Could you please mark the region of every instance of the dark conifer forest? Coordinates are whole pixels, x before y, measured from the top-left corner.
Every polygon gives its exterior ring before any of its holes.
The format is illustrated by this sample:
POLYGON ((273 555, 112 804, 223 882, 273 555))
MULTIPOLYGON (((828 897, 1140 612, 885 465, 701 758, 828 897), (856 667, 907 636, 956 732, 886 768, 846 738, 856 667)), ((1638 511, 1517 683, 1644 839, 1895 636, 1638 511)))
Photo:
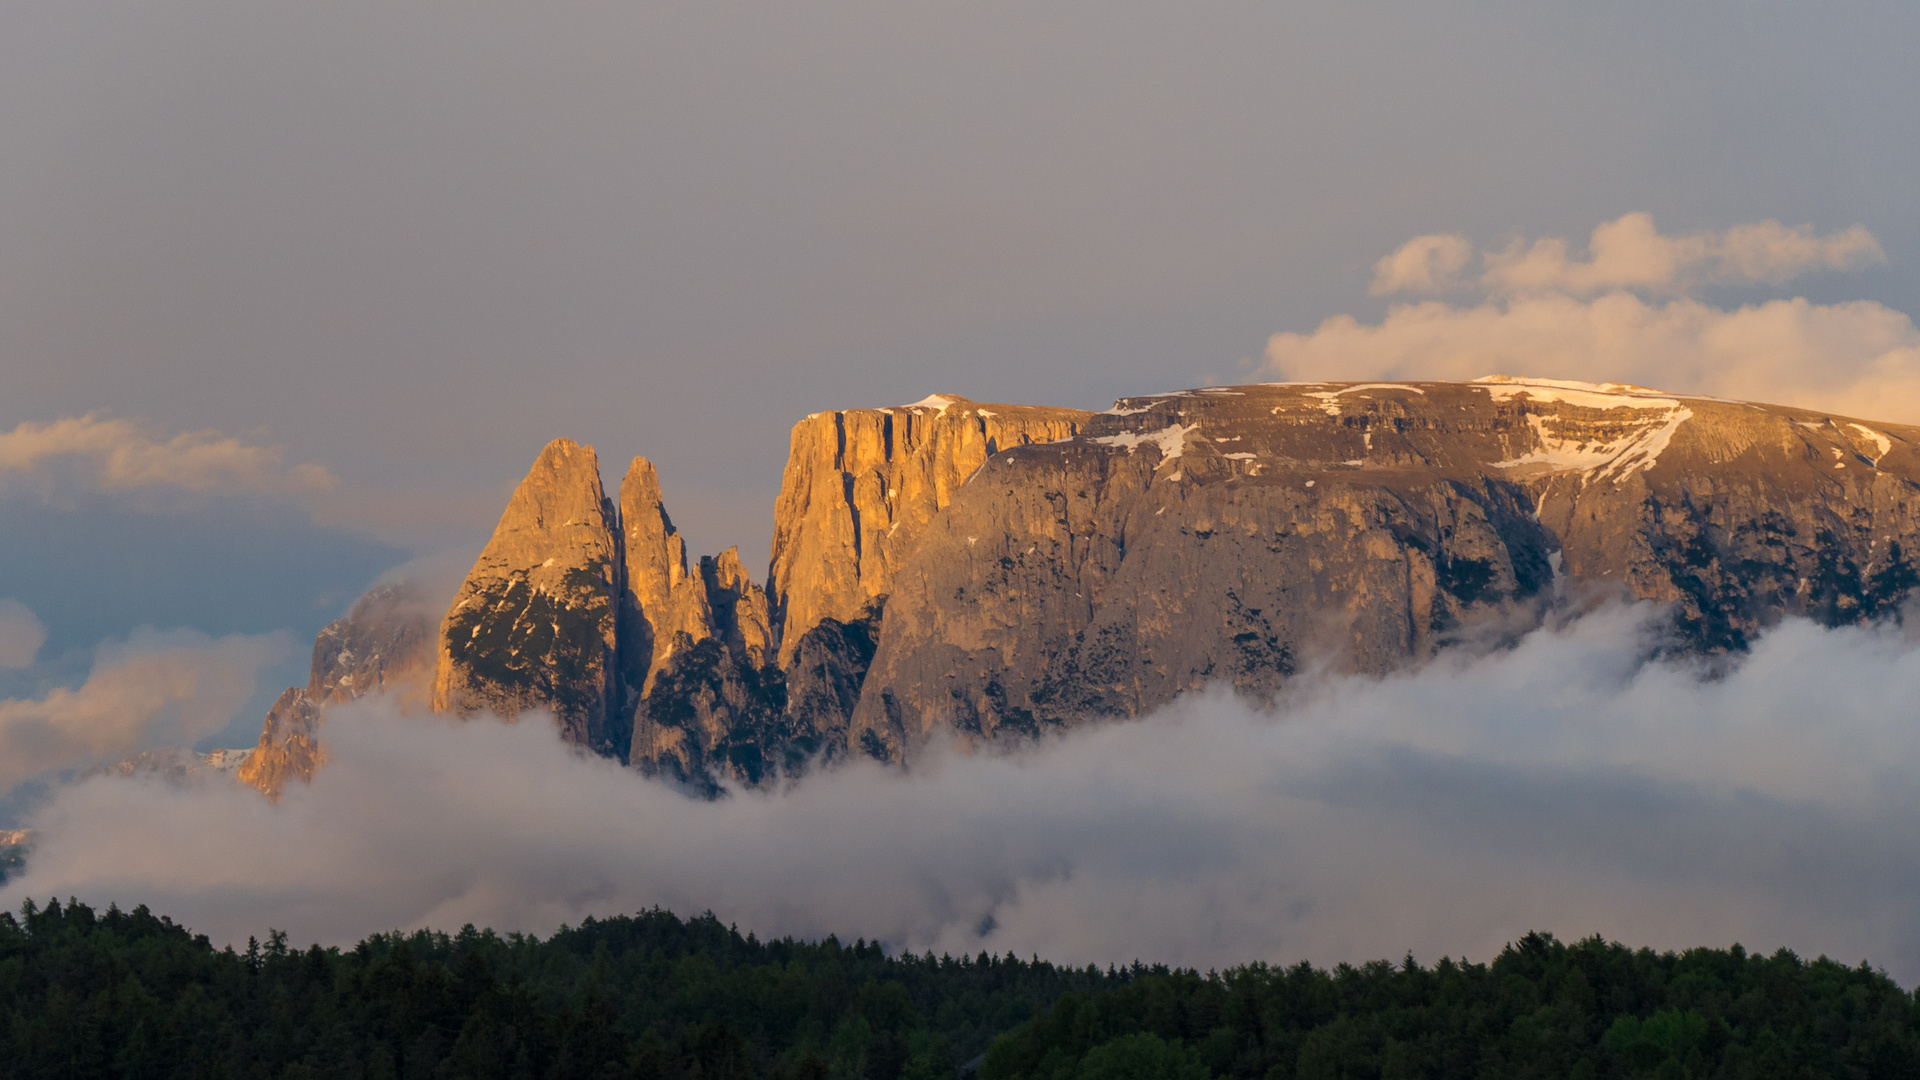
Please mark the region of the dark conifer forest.
POLYGON ((1920 1017, 1915 997, 1873 968, 1730 948, 1657 954, 1591 938, 1570 944, 1531 933, 1485 964, 1458 962, 1272 967, 1257 963, 1209 974, 1157 966, 1073 970, 1036 959, 894 955, 871 943, 761 941, 707 916, 684 920, 660 910, 582 923, 545 938, 478 930, 373 935, 351 949, 295 948, 277 931, 241 950, 220 947, 148 909, 99 911, 69 900, 0 917, 0 1077, 117 1078, 636 1078, 640 1080, 1132 1080, 1453 1077, 1920 1077, 1920 1017))

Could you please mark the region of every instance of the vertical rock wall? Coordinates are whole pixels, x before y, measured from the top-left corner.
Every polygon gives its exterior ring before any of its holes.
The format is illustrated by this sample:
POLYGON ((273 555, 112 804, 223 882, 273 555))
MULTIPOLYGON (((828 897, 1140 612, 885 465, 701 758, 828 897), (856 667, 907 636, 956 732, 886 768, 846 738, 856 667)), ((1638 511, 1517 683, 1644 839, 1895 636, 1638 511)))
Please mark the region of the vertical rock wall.
POLYGON ((814 413, 795 426, 776 510, 769 587, 779 664, 788 665, 803 635, 826 619, 847 623, 865 619, 870 606, 890 592, 895 571, 914 549, 929 522, 993 453, 1016 446, 1057 441, 1076 435, 1090 414, 1072 409, 976 403, 955 395, 936 395, 912 406, 814 413))

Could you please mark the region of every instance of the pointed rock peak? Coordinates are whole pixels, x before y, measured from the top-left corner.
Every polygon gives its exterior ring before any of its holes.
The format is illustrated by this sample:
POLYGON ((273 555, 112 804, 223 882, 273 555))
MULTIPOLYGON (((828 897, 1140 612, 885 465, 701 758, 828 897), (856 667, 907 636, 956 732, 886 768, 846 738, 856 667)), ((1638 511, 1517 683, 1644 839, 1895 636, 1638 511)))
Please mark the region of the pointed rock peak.
POLYGON ((678 534, 664 506, 654 465, 642 456, 634 458, 621 485, 620 502, 624 540, 625 588, 622 600, 621 670, 628 686, 649 692, 659 671, 685 638, 689 643, 705 640, 715 633, 704 575, 688 573, 684 541, 678 534))
POLYGON ((665 507, 655 466, 647 458, 635 456, 620 486, 620 508, 629 541, 639 539, 650 544, 659 544, 664 538, 676 536, 677 532, 665 507))
POLYGON ((731 546, 717 556, 713 557, 703 557, 702 564, 712 564, 711 578, 717 587, 738 593, 744 591, 751 582, 739 558, 737 546, 731 546))
POLYGON ((434 709, 467 715, 483 707, 508 718, 533 708, 550 708, 568 740, 597 750, 617 752, 626 745, 619 714, 608 710, 620 573, 613 507, 606 501, 595 451, 565 438, 548 444, 514 494, 494 534, 466 578, 455 603, 442 622, 432 704, 434 709))
POLYGON ((622 502, 632 499, 656 504, 661 501, 657 470, 651 461, 640 455, 632 459, 621 485, 622 502))
POLYGON ((593 447, 579 444, 570 439, 562 437, 554 439, 545 446, 538 456, 532 471, 575 474, 590 471, 597 482, 599 475, 597 456, 593 447))
POLYGON ((766 593, 751 581, 739 559, 737 547, 731 547, 717 556, 701 557, 700 567, 715 633, 728 647, 736 661, 758 669, 768 660, 772 642, 770 612, 766 593))
POLYGON ((569 545, 563 538, 568 530, 583 528, 597 532, 610 528, 609 513, 602 486, 598 461, 594 449, 561 437, 544 446, 526 477, 516 488, 490 542, 488 549, 522 547, 531 539, 540 546, 569 545))

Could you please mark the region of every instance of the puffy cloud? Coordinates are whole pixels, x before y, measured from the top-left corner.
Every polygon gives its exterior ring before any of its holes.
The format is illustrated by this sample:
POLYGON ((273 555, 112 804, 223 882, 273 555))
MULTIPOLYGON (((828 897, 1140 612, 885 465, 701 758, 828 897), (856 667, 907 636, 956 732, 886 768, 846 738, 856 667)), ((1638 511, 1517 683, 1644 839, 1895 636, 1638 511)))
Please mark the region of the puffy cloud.
POLYGON ((89 414, 46 423, 24 422, 9 432, 0 432, 0 474, 31 472, 63 460, 81 462, 99 487, 119 489, 164 485, 199 491, 313 491, 332 489, 337 481, 325 467, 311 464, 284 467, 279 447, 252 445, 216 431, 183 432, 169 437, 158 436, 134 420, 89 414))
POLYGON ((23 668, 32 665, 47 636, 46 628, 29 608, 14 599, 0 599, 0 668, 23 668))
POLYGON ((46 894, 152 905, 228 942, 278 926, 301 940, 348 941, 371 930, 468 922, 546 933, 562 922, 659 903, 687 913, 709 908, 763 934, 858 934, 914 949, 1032 952, 1068 961, 1155 959, 1205 966, 1241 961, 1489 954, 1530 927, 1670 947, 1733 942, 1880 962, 1909 984, 1920 977, 1920 839, 1908 825, 1920 808, 1920 736, 1909 716, 1920 687, 1920 649, 1892 632, 1790 623, 1765 636, 1739 665, 1710 680, 1689 667, 1649 661, 1647 608, 1615 608, 1531 634, 1507 651, 1451 655, 1387 679, 1308 674, 1271 714, 1224 695, 1196 695, 1145 721, 1091 726, 1002 757, 941 752, 906 773, 861 761, 780 790, 703 803, 561 746, 548 726, 397 717, 379 703, 332 712, 325 732, 333 764, 274 808, 241 788, 102 777, 63 789, 34 819, 41 845, 0 903, 46 894))
POLYGON ((1465 380, 1494 373, 1632 383, 1678 392, 1785 403, 1880 420, 1920 423, 1920 333, 1909 316, 1871 301, 1822 305, 1798 297, 1725 310, 1686 298, 1654 304, 1627 292, 1587 300, 1552 294, 1467 307, 1432 301, 1396 306, 1376 325, 1342 315, 1327 319, 1312 334, 1278 333, 1268 341, 1264 373, 1293 380, 1398 379, 1465 380))
POLYGON ((1375 265, 1375 275, 1369 291, 1374 295, 1388 295, 1404 292, 1441 292, 1457 284, 1458 276, 1473 256, 1473 247, 1466 238, 1455 235, 1435 234, 1415 237, 1393 253, 1378 260, 1375 265))
POLYGON ((39 699, 0 700, 0 792, 45 771, 85 764, 104 757, 127 754, 156 743, 184 745, 227 724, 253 693, 260 670, 287 657, 291 647, 285 635, 235 635, 214 639, 190 630, 138 632, 125 642, 101 647, 88 678, 78 689, 58 688, 39 699))
MULTIPOLYGON (((1817 235, 1809 224, 1790 228, 1772 220, 1737 226, 1724 232, 1672 237, 1659 234, 1649 213, 1635 211, 1593 229, 1586 259, 1572 258, 1564 238, 1542 238, 1529 244, 1516 240, 1500 250, 1481 252, 1483 272, 1477 283, 1491 295, 1558 293, 1583 296, 1618 290, 1681 294, 1694 285, 1716 283, 1780 283, 1809 271, 1852 269, 1886 259, 1876 239, 1860 225, 1828 236, 1817 235)), ((1457 235, 1418 236, 1376 264, 1372 291, 1376 296, 1405 292, 1438 293, 1462 284, 1460 275, 1473 256, 1470 241, 1457 235)))
MULTIPOLYGON (((1484 301, 1466 305, 1435 300, 1393 305, 1378 324, 1343 315, 1327 319, 1311 333, 1279 332, 1268 341, 1261 373, 1289 380, 1402 379, 1459 380, 1497 373, 1641 384, 1678 392, 1787 403, 1874 419, 1920 423, 1920 332, 1906 314, 1869 301, 1817 305, 1799 297, 1722 309, 1682 295, 1653 300, 1642 293, 1681 292, 1698 281, 1778 281, 1812 268, 1847 268, 1882 256, 1872 236, 1858 227, 1826 237, 1769 221, 1691 237, 1662 237, 1647 214, 1630 214, 1594 229, 1589 258, 1570 260, 1564 240, 1548 239, 1482 254, 1484 301)), ((1431 235, 1416 238, 1375 265, 1375 294, 1462 289, 1471 246, 1459 236, 1431 235)))

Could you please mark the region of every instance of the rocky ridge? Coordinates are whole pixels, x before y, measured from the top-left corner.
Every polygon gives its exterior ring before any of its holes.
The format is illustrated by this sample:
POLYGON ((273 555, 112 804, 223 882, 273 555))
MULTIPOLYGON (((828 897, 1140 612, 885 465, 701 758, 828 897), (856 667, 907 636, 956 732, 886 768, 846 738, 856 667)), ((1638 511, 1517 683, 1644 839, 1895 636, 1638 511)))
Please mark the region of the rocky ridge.
POLYGON ((253 748, 215 749, 203 753, 181 748, 160 748, 141 752, 116 762, 94 766, 81 773, 81 779, 102 775, 132 776, 141 775, 159 776, 172 781, 185 781, 190 778, 231 775, 242 769, 253 754, 253 748))
POLYGON ((975 403, 947 394, 893 409, 817 413, 796 424, 776 515, 768 580, 756 585, 732 550, 691 564, 645 458, 631 463, 616 507, 603 495, 593 451, 559 439, 542 453, 440 628, 433 705, 450 711, 551 709, 568 741, 710 791, 719 782, 761 783, 850 751, 898 760, 943 731, 969 741, 1024 736, 1095 718, 1139 715, 1211 681, 1266 695, 1310 661, 1359 672, 1388 672, 1483 626, 1524 627, 1557 579, 1671 604, 1677 647, 1708 653, 1742 649, 1755 632, 1790 614, 1837 624, 1893 616, 1920 579, 1909 557, 1920 518, 1920 429, 1618 385, 1496 378, 1469 383, 1330 383, 1218 387, 1122 400, 1106 413, 975 403))
POLYGON ((1072 441, 997 454, 934 523, 895 586, 848 738, 881 756, 898 756, 938 730, 984 737, 1151 710, 1184 691, 1220 679, 1252 692, 1273 691, 1311 654, 1350 671, 1381 672, 1426 655, 1471 625, 1523 606, 1552 582, 1554 561, 1568 578, 1672 604, 1683 647, 1710 652, 1742 648, 1754 632, 1791 613, 1839 623, 1890 614, 1917 582, 1909 557, 1920 510, 1920 430, 1773 406, 1672 395, 1626 386, 1493 378, 1479 382, 1226 387, 1121 401, 1072 441))
POLYGON ((817 753, 837 754, 873 648, 874 623, 893 574, 926 526, 986 457, 1004 447, 1071 437, 1088 414, 1071 410, 979 404, 939 394, 915 405, 814 414, 796 427, 779 505, 768 585, 754 582, 733 548, 691 565, 664 503, 654 465, 636 457, 621 483, 617 511, 602 496, 594 451, 561 439, 548 446, 516 493, 441 629, 433 707, 459 713, 485 708, 509 717, 534 706, 551 707, 567 740, 655 772, 709 786, 716 778, 754 783, 792 770, 817 753))

